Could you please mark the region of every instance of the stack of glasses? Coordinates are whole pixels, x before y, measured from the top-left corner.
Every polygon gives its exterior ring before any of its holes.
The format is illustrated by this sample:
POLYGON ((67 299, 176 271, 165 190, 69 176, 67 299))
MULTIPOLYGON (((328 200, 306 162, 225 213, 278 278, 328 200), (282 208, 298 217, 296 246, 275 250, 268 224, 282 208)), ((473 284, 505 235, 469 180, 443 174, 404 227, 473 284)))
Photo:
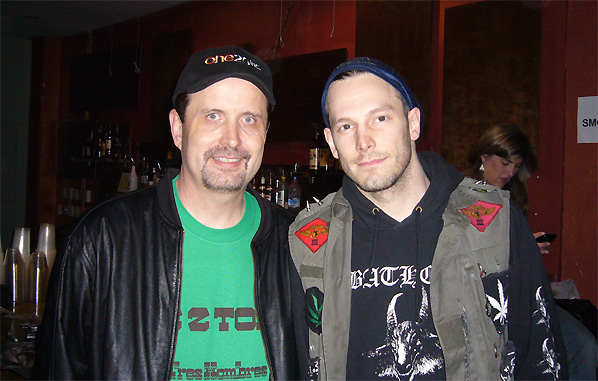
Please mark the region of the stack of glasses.
POLYGON ((40 318, 43 313, 49 274, 56 255, 55 236, 55 226, 44 222, 40 227, 36 252, 30 255, 30 229, 22 227, 16 228, 13 238, 12 247, 7 249, 3 262, 2 273, 2 282, 11 294, 10 305, 11 312, 18 315, 25 315, 32 314, 40 318))

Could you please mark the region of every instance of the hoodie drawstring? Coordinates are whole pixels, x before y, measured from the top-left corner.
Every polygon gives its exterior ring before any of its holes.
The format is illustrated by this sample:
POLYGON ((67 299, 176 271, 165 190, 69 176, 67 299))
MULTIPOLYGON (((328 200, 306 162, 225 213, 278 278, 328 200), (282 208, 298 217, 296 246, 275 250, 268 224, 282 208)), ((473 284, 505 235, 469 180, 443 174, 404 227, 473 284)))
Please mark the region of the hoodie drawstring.
POLYGON ((375 218, 375 224, 374 235, 373 239, 372 252, 368 268, 372 270, 372 265, 376 250, 379 224, 379 209, 377 208, 373 208, 372 210, 372 214, 374 214, 375 218))
POLYGON ((415 209, 415 226, 416 252, 416 270, 418 273, 416 273, 415 280, 416 289, 414 301, 415 305, 416 317, 417 321, 420 321, 421 319, 419 312, 422 304, 422 295, 419 291, 419 273, 421 271, 420 266, 420 256, 421 252, 420 241, 420 216, 423 210, 421 206, 418 205, 415 209))

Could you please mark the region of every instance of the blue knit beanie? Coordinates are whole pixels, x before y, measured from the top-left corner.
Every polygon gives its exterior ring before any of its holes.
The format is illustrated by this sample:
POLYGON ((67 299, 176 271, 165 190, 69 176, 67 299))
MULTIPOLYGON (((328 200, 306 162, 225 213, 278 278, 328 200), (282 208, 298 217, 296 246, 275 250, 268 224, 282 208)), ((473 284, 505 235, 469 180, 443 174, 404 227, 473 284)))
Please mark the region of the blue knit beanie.
POLYGON ((390 66, 378 60, 367 57, 358 57, 348 60, 336 67, 327 80, 321 100, 321 109, 327 127, 330 128, 329 121, 327 117, 325 108, 327 95, 330 85, 339 74, 353 70, 361 70, 375 75, 384 80, 396 89, 403 97, 409 110, 416 107, 420 108, 419 104, 412 92, 410 88, 400 75, 390 66))

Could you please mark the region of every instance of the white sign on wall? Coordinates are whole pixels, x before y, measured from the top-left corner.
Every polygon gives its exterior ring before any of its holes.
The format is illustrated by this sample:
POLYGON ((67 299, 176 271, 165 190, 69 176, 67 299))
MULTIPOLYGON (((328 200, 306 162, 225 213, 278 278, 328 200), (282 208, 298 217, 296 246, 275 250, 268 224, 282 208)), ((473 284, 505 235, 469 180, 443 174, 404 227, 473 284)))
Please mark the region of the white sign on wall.
POLYGON ((592 96, 588 97, 578 97, 578 109, 577 126, 578 135, 577 143, 598 143, 598 96, 592 96))

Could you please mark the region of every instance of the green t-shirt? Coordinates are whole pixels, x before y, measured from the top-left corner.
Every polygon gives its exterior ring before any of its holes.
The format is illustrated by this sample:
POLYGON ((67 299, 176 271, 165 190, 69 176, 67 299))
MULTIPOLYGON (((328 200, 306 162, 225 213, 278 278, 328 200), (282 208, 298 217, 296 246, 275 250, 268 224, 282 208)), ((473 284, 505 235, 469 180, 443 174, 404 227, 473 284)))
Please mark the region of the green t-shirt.
POLYGON ((173 185, 177 209, 184 229, 183 266, 181 301, 181 311, 174 363, 171 375, 172 380, 218 380, 260 378, 267 379, 269 374, 264 345, 256 315, 254 292, 254 267, 250 244, 260 224, 261 215, 257 200, 247 191, 244 196, 246 208, 243 218, 237 225, 227 229, 212 229, 196 221, 184 207, 179 199, 175 177, 173 185))

